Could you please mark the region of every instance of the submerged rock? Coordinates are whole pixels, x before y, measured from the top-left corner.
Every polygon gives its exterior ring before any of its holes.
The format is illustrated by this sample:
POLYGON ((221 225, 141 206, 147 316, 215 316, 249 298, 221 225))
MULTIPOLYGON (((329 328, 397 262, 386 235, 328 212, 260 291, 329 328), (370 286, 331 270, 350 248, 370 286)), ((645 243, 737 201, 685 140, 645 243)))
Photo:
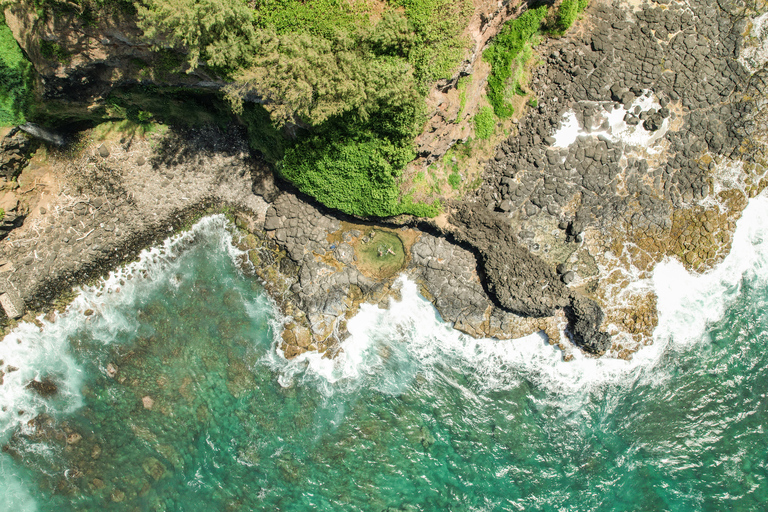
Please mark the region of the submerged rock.
POLYGON ((32 390, 44 398, 48 398, 54 396, 58 391, 58 386, 48 377, 46 377, 41 380, 33 380, 27 384, 27 388, 32 390))

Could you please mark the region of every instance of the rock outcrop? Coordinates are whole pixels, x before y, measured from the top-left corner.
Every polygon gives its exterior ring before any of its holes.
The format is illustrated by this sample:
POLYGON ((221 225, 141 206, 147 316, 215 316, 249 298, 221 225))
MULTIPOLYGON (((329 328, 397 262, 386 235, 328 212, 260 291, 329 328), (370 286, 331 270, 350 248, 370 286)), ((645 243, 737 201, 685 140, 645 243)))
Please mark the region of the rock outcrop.
POLYGON ((525 247, 519 245, 512 231, 512 226, 506 218, 477 205, 464 203, 452 212, 451 221, 459 228, 452 233, 457 239, 470 245, 477 251, 486 285, 490 294, 503 308, 521 315, 538 317, 553 316, 556 309, 561 308, 568 304, 568 291, 550 266, 534 255, 525 247))

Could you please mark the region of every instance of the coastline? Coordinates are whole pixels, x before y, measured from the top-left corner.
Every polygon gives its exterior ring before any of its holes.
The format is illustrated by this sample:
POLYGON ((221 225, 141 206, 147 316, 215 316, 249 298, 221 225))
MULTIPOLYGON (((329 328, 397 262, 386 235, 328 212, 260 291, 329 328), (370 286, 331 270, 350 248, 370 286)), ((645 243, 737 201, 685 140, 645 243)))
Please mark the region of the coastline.
MULTIPOLYGON (((396 274, 371 278, 357 263, 357 249, 371 228, 399 234, 405 242, 402 271, 419 283, 422 293, 455 328, 476 337, 516 338, 543 330, 568 359, 574 339, 589 352, 627 358, 649 340, 656 321, 654 294, 633 284, 649 279, 653 266, 669 255, 680 259, 688 269, 704 272, 727 255, 734 226, 748 199, 766 187, 765 161, 741 162, 739 151, 760 156, 759 134, 748 130, 758 101, 744 102, 740 95, 757 93, 740 68, 735 67, 722 89, 703 88, 704 100, 690 100, 677 89, 695 88, 692 82, 669 83, 669 71, 654 63, 668 48, 657 45, 651 59, 622 62, 624 76, 611 81, 612 67, 645 36, 660 39, 655 33, 612 38, 623 26, 622 16, 639 16, 658 24, 652 13, 696 9, 675 4, 661 9, 647 4, 631 12, 624 7, 596 3, 573 35, 551 41, 538 50, 547 62, 535 70, 532 84, 540 99, 538 107, 516 121, 516 129, 487 164, 484 183, 474 195, 448 205, 446 215, 436 220, 392 219, 370 222, 338 215, 306 200, 275 180, 269 168, 250 153, 242 133, 213 128, 145 137, 113 133, 67 157, 48 153, 46 165, 59 165, 57 194, 47 207, 34 206, 24 224, 3 241, 0 292, 16 294, 33 312, 49 309, 59 295, 134 258, 141 250, 165 238, 205 211, 229 208, 254 237, 246 249, 273 252, 271 259, 254 261, 263 279, 292 319, 286 327, 284 352, 290 357, 311 349, 330 354, 346 336, 345 323, 363 302, 384 303, 396 274), (722 108, 740 120, 723 141, 706 137, 718 125, 722 108), (563 146, 557 137, 573 117, 580 137, 563 146), (750 172, 728 182, 732 166, 747 165, 750 172), (724 106, 704 116, 709 94, 724 106), (617 125, 608 119, 612 111, 627 112, 617 125), (631 139, 637 133, 650 140, 631 139)), ((733 36, 745 27, 723 25, 721 58, 739 53, 740 43, 733 36)), ((666 35, 671 49, 679 53, 678 35, 686 46, 697 19, 681 16, 679 33, 666 35)))
POLYGON ((4 290, 16 290, 32 312, 22 318, 31 322, 35 314, 45 314, 56 308, 55 300, 78 284, 84 284, 133 259, 141 250, 159 242, 206 213, 227 211, 245 234, 239 244, 247 250, 267 290, 292 320, 287 325, 284 351, 290 358, 307 350, 332 351, 346 337, 345 324, 363 302, 386 303, 391 284, 401 272, 418 281, 445 319, 454 323, 458 329, 473 335, 515 338, 550 327, 545 320, 524 318, 498 309, 484 293, 474 254, 436 235, 412 228, 360 221, 321 210, 275 184, 265 169, 245 151, 245 142, 235 134, 213 129, 188 136, 181 148, 195 155, 181 160, 152 151, 153 140, 176 139, 177 135, 151 136, 127 145, 101 140, 73 158, 61 156, 52 162, 71 181, 85 171, 108 172, 120 186, 101 196, 86 188, 77 196, 66 184, 41 215, 39 206, 34 207, 23 228, 14 231, 4 242, 3 257, 10 263, 3 267, 4 290), (344 236, 353 244, 372 230, 395 233, 407 240, 407 256, 400 266, 382 275, 368 275, 358 267, 344 236), (101 156, 98 149, 109 146, 109 156, 101 156), (304 232, 306 226, 315 226, 314 233, 304 232), (339 237, 339 244, 327 241, 334 236, 339 237))

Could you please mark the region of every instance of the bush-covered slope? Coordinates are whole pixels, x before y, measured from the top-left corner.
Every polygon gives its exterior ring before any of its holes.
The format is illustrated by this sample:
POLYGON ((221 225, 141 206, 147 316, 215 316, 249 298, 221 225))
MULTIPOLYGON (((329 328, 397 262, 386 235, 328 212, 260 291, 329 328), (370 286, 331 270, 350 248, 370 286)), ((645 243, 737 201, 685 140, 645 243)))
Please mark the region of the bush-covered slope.
MULTIPOLYGON (((143 30, 143 38, 155 49, 147 61, 134 58, 125 66, 139 69, 131 78, 141 84, 114 88, 98 112, 107 117, 124 117, 140 122, 196 123, 206 119, 220 121, 235 115, 248 129, 251 145, 302 191, 329 206, 358 216, 436 215, 439 205, 415 203, 400 190, 400 178, 407 163, 415 157, 414 140, 426 124, 426 96, 439 79, 453 78, 466 54, 470 40, 463 37, 475 8, 470 0, 2 0, 0 4, 24 13, 34 12, 43 22, 74 15, 83 33, 107 20, 129 20, 143 30), (227 85, 220 91, 156 86, 169 77, 183 78, 185 70, 204 82, 212 76, 227 85)), ((503 30, 485 56, 493 65, 487 93, 494 112, 486 111, 478 119, 478 135, 490 135, 496 117, 510 114, 504 99, 510 89, 511 66, 517 54, 542 27, 542 21, 551 9, 541 7, 526 11, 503 30)), ((8 81, 1 99, 22 113, 26 94, 25 83, 8 81)), ((68 50, 51 41, 50 34, 39 38, 40 45, 47 44, 51 59, 61 60, 68 50)), ((39 106, 40 115, 55 114, 59 104, 39 106)), ((569 11, 556 19, 558 23, 572 22, 569 11)), ((36 52, 44 56, 42 45, 36 52)))
POLYGON ((31 105, 33 88, 33 77, 31 64, 27 61, 8 27, 6 26, 4 18, 0 12, 0 126, 11 126, 25 122, 25 114, 31 105))

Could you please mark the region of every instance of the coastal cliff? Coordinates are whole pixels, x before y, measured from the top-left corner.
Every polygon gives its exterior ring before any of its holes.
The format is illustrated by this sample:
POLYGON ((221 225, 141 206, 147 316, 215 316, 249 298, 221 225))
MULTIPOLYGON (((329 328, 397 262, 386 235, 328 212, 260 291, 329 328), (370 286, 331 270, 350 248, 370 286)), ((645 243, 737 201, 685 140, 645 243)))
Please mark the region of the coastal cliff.
MULTIPOLYGON (((75 284, 102 274, 180 227, 202 211, 218 211, 227 204, 241 229, 251 233, 240 242, 250 255, 251 266, 287 315, 280 348, 288 358, 310 349, 333 355, 346 334, 345 323, 363 302, 386 303, 398 271, 414 278, 445 320, 472 336, 514 338, 542 330, 569 355, 571 340, 589 353, 626 357, 650 340, 656 317, 654 295, 642 284, 663 257, 678 257, 690 270, 705 271, 727 255, 734 223, 749 200, 766 186, 765 132, 759 120, 765 87, 765 61, 743 62, 743 34, 749 30, 749 12, 716 8, 705 2, 628 5, 595 2, 567 36, 546 40, 534 49, 542 65, 530 68, 530 88, 537 99, 518 111, 485 149, 460 162, 481 169, 479 186, 445 198, 442 215, 432 220, 405 216, 375 220, 346 215, 325 207, 275 176, 263 156, 248 147, 249 136, 242 127, 126 131, 115 124, 93 129, 71 150, 40 149, 17 178, 20 188, 5 192, 22 199, 25 220, 3 241, 2 292, 34 310, 45 308, 75 284), (390 250, 403 260, 384 272, 371 268, 370 258, 383 264, 390 250)), ((71 103, 69 112, 107 111, 110 91, 133 84, 218 91, 225 83, 198 69, 188 75, 180 61, 171 78, 150 73, 158 57, 130 23, 119 19, 82 26, 65 16, 41 23, 10 9, 5 18, 41 76, 42 95, 53 102, 71 103), (56 45, 73 58, 53 61, 39 50, 40 41, 56 33, 56 45)), ((519 5, 477 3, 465 31, 471 51, 454 76, 437 82, 426 97, 429 123, 415 140, 417 155, 412 173, 440 159, 472 130, 489 70, 482 60, 483 49, 505 22, 519 14, 519 5), (472 75, 471 87, 464 90, 467 116, 456 120, 440 112, 460 111, 459 77, 472 75)))

